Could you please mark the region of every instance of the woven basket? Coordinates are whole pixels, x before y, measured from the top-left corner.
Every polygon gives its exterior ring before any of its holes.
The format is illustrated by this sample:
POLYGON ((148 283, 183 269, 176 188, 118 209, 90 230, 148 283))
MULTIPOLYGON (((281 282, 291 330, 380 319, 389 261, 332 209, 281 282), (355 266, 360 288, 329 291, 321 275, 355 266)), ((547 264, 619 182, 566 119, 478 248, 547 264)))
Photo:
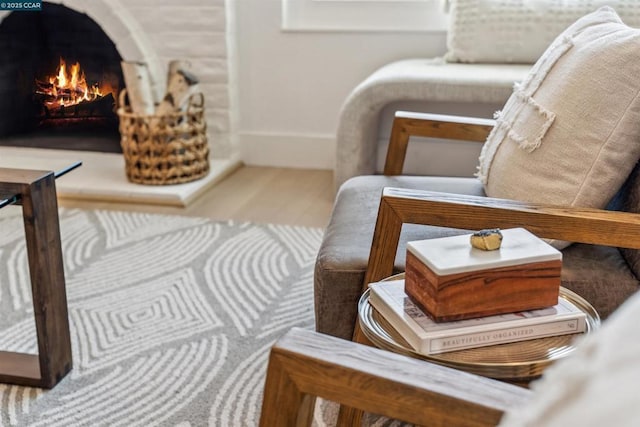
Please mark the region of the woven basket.
POLYGON ((118 112, 120 123, 121 145, 125 161, 126 175, 129 181, 140 184, 157 185, 179 184, 196 180, 206 176, 209 170, 209 151, 206 133, 206 124, 204 116, 204 98, 202 94, 193 95, 190 99, 187 111, 160 115, 146 115, 134 114, 126 103, 126 90, 121 91, 118 112))

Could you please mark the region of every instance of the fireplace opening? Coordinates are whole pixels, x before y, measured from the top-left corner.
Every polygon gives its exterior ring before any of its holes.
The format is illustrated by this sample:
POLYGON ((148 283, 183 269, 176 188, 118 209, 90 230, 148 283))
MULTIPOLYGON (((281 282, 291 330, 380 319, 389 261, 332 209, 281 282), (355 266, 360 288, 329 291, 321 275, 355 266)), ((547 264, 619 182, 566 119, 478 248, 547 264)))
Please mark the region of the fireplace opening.
POLYGON ((112 152, 121 152, 116 107, 119 92, 123 87, 123 79, 120 65, 121 57, 114 44, 97 23, 87 15, 58 4, 43 2, 42 12, 11 12, 0 24, 0 115, 0 145, 112 152))

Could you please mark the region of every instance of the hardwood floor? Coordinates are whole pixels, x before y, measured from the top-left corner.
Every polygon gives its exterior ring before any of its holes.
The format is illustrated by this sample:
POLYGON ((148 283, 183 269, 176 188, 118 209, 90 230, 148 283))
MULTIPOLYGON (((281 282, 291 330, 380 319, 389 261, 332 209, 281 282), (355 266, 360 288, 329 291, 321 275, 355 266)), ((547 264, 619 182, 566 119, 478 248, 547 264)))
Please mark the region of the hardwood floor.
POLYGON ((320 227, 326 226, 332 209, 334 196, 332 170, 293 169, 245 166, 236 171, 185 208, 167 206, 60 200, 60 206, 71 207, 149 212, 204 217, 220 220, 232 220, 320 227))

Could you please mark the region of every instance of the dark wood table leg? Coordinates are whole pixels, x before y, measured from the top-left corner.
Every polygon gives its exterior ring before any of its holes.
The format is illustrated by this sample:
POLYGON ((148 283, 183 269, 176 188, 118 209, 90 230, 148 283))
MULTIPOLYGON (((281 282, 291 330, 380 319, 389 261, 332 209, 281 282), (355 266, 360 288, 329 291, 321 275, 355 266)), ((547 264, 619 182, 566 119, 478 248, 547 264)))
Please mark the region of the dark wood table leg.
POLYGON ((72 368, 71 346, 60 234, 54 172, 5 169, 0 169, 0 195, 9 194, 19 194, 23 212, 23 216, 38 345, 38 355, 23 354, 8 352, 0 352, 0 381, 21 385, 51 388, 57 384, 72 368))

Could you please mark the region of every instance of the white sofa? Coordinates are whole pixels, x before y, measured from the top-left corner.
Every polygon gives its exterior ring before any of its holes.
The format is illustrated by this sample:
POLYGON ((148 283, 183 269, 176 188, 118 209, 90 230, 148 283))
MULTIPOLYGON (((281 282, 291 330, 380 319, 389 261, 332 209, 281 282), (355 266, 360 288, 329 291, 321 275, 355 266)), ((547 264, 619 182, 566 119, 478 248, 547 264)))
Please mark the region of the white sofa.
MULTIPOLYGON (((501 106, 511 94, 514 82, 523 78, 531 67, 527 64, 483 64, 449 63, 440 58, 430 59, 408 59, 391 63, 377 70, 355 88, 344 103, 340 116, 337 132, 335 179, 336 189, 350 177, 373 174, 379 171, 378 151, 386 152, 386 147, 378 147, 379 122, 391 121, 392 112, 385 111, 387 107, 402 102, 421 102, 423 112, 444 112, 431 110, 427 111, 432 103, 477 104, 488 105, 490 115, 495 107, 501 106), (380 117, 383 112, 390 117, 380 117)), ((473 173, 478 157, 468 159, 473 163, 467 166, 473 173)), ((461 175, 458 173, 450 173, 447 175, 461 175)), ((388 140, 388 135, 381 139, 388 140)), ((455 163, 460 165, 460 158, 455 163)))
MULTIPOLYGON (((513 83, 523 78, 552 40, 575 20, 605 4, 615 8, 624 22, 633 27, 640 27, 640 2, 625 0, 529 0, 525 2, 506 2, 502 0, 447 0, 450 16, 447 38, 447 52, 444 58, 408 59, 389 64, 374 72, 353 90, 343 105, 336 136, 335 188, 353 176, 372 174, 381 171, 381 153, 387 152, 383 142, 388 140, 388 126, 392 121, 393 108, 419 112, 473 116, 489 118, 495 110, 499 110, 512 92, 513 83), (406 107, 401 103, 413 103, 406 107), (479 107, 471 111, 470 106, 479 107)), ((460 146, 429 144, 422 153, 408 153, 405 172, 431 175, 470 176, 475 172, 479 151, 478 144, 462 155, 457 151, 460 146), (411 162, 424 164, 431 162, 435 168, 415 168, 411 162), (453 170, 453 163, 463 170, 453 170), (452 156, 455 161, 449 161, 446 156, 452 156)))

